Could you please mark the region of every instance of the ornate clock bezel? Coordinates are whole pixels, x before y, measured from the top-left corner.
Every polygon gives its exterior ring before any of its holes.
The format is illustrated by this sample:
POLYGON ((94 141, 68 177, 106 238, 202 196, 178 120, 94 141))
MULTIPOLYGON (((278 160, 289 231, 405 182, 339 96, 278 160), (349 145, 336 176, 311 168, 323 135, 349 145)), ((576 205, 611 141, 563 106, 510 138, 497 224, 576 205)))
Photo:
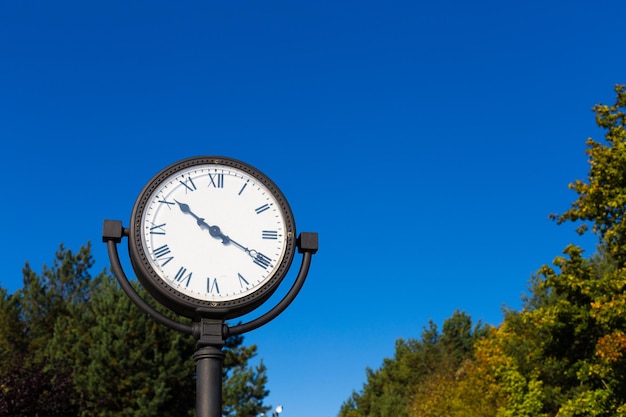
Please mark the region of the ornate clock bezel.
POLYGON ((220 156, 199 156, 185 159, 174 163, 161 170, 147 183, 139 194, 132 210, 128 244, 131 263, 139 281, 146 290, 159 302, 169 309, 181 315, 192 318, 202 317, 227 319, 241 316, 260 306, 274 293, 288 272, 294 257, 296 248, 296 234, 295 221, 290 207, 283 193, 273 181, 261 171, 246 163, 232 158, 220 156), (166 180, 182 170, 207 164, 214 165, 221 165, 243 171, 265 186, 272 194, 284 219, 286 248, 283 257, 271 276, 252 292, 234 299, 222 301, 204 300, 192 297, 177 290, 164 280, 149 262, 149 256, 142 240, 143 214, 153 193, 166 180))

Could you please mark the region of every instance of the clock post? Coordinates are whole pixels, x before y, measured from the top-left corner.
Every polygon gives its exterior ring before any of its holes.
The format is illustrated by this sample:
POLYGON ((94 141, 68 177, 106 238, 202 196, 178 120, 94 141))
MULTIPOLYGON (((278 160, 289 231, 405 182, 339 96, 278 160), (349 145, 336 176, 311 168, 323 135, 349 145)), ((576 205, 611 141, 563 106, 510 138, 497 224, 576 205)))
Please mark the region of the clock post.
POLYGON ((204 416, 217 417, 221 415, 222 367, 225 355, 221 347, 225 344, 223 332, 224 324, 221 320, 200 319, 196 328, 200 331, 196 335, 197 341, 197 350, 193 356, 196 363, 196 390, 197 394, 196 403, 196 412, 197 416, 204 416), (214 404, 220 404, 220 408, 216 407, 210 408, 214 404), (200 393, 206 393, 201 396, 200 393))
POLYGON ((240 161, 224 157, 205 156, 186 159, 171 165, 160 172, 144 187, 135 204, 131 217, 131 227, 125 229, 120 220, 104 220, 102 240, 107 246, 112 272, 131 301, 158 323, 180 332, 191 335, 196 339, 196 405, 197 417, 220 417, 222 413, 222 375, 225 339, 248 332, 272 321, 289 306, 302 288, 310 267, 312 256, 318 249, 318 233, 302 232, 296 237, 293 215, 284 195, 270 179, 255 168, 240 161), (129 254, 133 269, 139 281, 154 299, 178 315, 192 319, 191 324, 169 318, 155 310, 134 290, 121 265, 117 248, 123 237, 128 237, 129 254), (279 302, 265 313, 249 322, 230 327, 225 321, 254 311, 269 299, 288 272, 296 250, 302 255, 301 266, 291 287, 279 302))

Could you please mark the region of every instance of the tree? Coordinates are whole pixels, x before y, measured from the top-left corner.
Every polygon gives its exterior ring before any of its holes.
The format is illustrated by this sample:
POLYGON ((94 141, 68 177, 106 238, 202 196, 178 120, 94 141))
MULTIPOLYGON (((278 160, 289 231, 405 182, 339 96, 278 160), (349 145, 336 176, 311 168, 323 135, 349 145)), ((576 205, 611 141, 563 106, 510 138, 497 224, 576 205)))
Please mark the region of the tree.
POLYGON ((257 345, 252 345, 248 347, 243 346, 243 336, 232 336, 226 340, 226 356, 224 362, 223 407, 223 416, 228 417, 255 417, 268 411, 271 407, 263 405, 263 399, 270 393, 265 387, 267 381, 266 368, 262 361, 256 366, 249 365, 249 361, 257 355, 257 345))
POLYGON ((64 360, 58 361, 53 367, 45 353, 47 345, 53 335, 52 330, 56 322, 75 319, 71 312, 74 305, 86 303, 93 289, 98 285, 99 277, 92 278, 88 272, 93 264, 89 245, 82 248, 75 254, 61 245, 50 268, 44 265, 42 276, 35 274, 27 262, 23 268, 24 280, 24 288, 9 296, 6 289, 0 288, 0 350, 1 357, 0 374, 0 409, 8 415, 23 416, 57 416, 75 415, 78 409, 74 401, 76 393, 72 381, 71 364, 64 360))
POLYGON ((67 249, 61 244, 56 253, 51 268, 44 264, 41 275, 36 274, 27 262, 23 269, 23 288, 19 290, 13 299, 18 305, 21 322, 24 327, 25 335, 28 339, 28 350, 35 360, 42 360, 39 354, 45 350, 45 346, 57 321, 77 319, 82 313, 74 307, 87 305, 93 293, 97 291, 99 285, 104 276, 104 272, 92 278, 90 271, 94 263, 91 253, 91 247, 89 243, 85 246, 81 247, 77 253, 67 249))
POLYGON ((462 317, 456 317, 440 336, 432 326, 406 355, 397 347, 395 360, 386 360, 379 372, 368 371, 368 379, 362 392, 354 394, 342 407, 340 417, 369 417, 389 415, 376 408, 390 399, 401 402, 411 399, 408 415, 418 417, 514 417, 522 416, 561 417, 626 417, 626 86, 618 85, 615 89, 617 96, 615 105, 594 105, 597 124, 606 131, 604 141, 587 140, 590 170, 587 179, 574 181, 570 186, 579 196, 564 214, 550 216, 559 224, 570 221, 581 222, 577 230, 581 234, 590 231, 598 237, 597 252, 588 258, 577 245, 568 245, 561 254, 530 278, 530 296, 526 297, 521 311, 506 311, 504 322, 497 328, 491 328, 488 337, 473 337, 462 317), (396 391, 404 383, 410 390, 396 391))
MULTIPOLYGON (((577 180, 570 184, 570 188, 578 194, 578 198, 564 214, 550 216, 560 224, 567 221, 576 221, 591 222, 591 231, 599 236, 601 244, 605 245, 609 255, 622 267, 626 261, 626 225, 624 216, 626 209, 626 85, 617 85, 615 89, 616 95, 616 101, 614 105, 599 104, 593 107, 596 117, 596 122, 599 127, 606 130, 604 143, 590 138, 587 141, 590 168, 587 181, 577 180)), ((588 223, 584 223, 577 229, 580 234, 585 233, 588 229, 588 223)))
POLYGON ((587 181, 578 180, 569 185, 579 196, 564 214, 551 216, 560 224, 566 221, 584 221, 577 231, 584 233, 589 229, 599 237, 599 253, 589 260, 583 259, 581 249, 573 245, 565 249, 565 257, 558 257, 554 263, 557 269, 544 267, 541 272, 544 277, 544 284, 556 300, 551 308, 545 308, 545 317, 541 322, 552 337, 546 347, 546 353, 555 355, 568 365, 567 375, 571 389, 564 397, 558 416, 593 415, 626 415, 626 256, 626 125, 626 86, 619 85, 615 87, 616 101, 614 105, 597 104, 594 109, 598 126, 605 130, 605 141, 588 140, 589 171, 587 181))
MULTIPOLYGON (((75 253, 61 246, 51 268, 44 266, 42 275, 36 274, 27 263, 24 269, 24 287, 11 296, 0 287, 0 379, 0 404, 11 407, 7 415, 26 416, 174 416, 193 415, 195 407, 195 366, 192 357, 196 345, 193 338, 160 326, 138 309, 118 286, 116 280, 103 272, 94 277, 89 273, 93 263, 89 244, 75 253), (31 394, 39 398, 38 402, 27 400, 31 394)), ((226 340, 227 355, 224 364, 224 415, 253 416, 270 408, 262 404, 268 393, 264 386, 267 382, 266 369, 262 363, 254 367, 249 363, 257 354, 256 346, 243 346, 243 336, 226 340)), ((137 286, 141 295, 149 299, 146 293, 137 286)), ((170 313, 155 305, 164 315, 170 313)))
MULTIPOLYGON (((616 86, 617 99, 615 106, 599 105, 594 107, 598 125, 606 130, 605 141, 588 140, 589 171, 587 181, 578 180, 569 185, 579 196, 566 213, 550 216, 560 224, 567 221, 584 222, 577 229, 579 233, 594 232, 598 238, 598 252, 589 258, 585 258, 583 250, 575 245, 568 245, 561 256, 556 257, 551 266, 544 265, 531 280, 532 295, 526 299, 522 312, 510 312, 494 336, 476 346, 476 359, 466 366, 471 371, 465 374, 459 386, 469 383, 475 389, 483 381, 491 381, 484 397, 494 399, 494 406, 488 415, 501 416, 539 415, 565 417, 584 416, 626 416, 626 228, 624 214, 626 207, 626 140, 625 123, 626 87, 616 86)), ((457 395, 467 407, 475 403, 469 391, 457 395)))
POLYGON ((443 332, 439 332, 436 325, 432 322, 424 330, 420 340, 411 339, 407 340, 400 339, 396 341, 394 357, 385 359, 382 366, 377 370, 366 369, 366 381, 361 392, 355 393, 342 405, 339 417, 398 417, 416 415, 416 407, 424 401, 431 401, 435 397, 445 397, 445 387, 441 385, 446 383, 454 372, 467 357, 472 355, 475 341, 487 335, 487 329, 480 324, 473 326, 471 319, 467 314, 457 311, 450 318, 444 321, 443 332))
POLYGON ((191 356, 194 350, 191 338, 158 325, 148 316, 140 312, 112 279, 105 279, 87 307, 83 305, 81 320, 57 322, 47 354, 54 362, 70 358, 73 365, 75 386, 81 400, 81 416, 177 416, 187 414, 194 405, 194 364, 191 356))
POLYGON ((62 417, 76 415, 79 408, 71 402, 75 393, 70 370, 66 365, 57 368, 52 372, 45 369, 45 364, 39 364, 26 361, 24 355, 11 355, 8 365, 0 375, 0 415, 18 417, 62 417))
POLYGON ((482 398, 490 398, 492 406, 486 415, 501 416, 626 416, 626 263, 626 228, 624 214, 626 207, 626 146, 625 119, 626 91, 624 86, 616 86, 617 99, 615 106, 599 105, 594 107, 598 124, 607 131, 604 142, 588 139, 589 172, 587 181, 576 181, 569 185, 579 196, 566 213, 550 216, 560 224, 567 221, 584 222, 577 229, 580 234, 591 230, 599 239, 598 252, 590 258, 584 258, 582 249, 575 245, 567 245, 562 256, 556 257, 551 266, 545 264, 531 280, 532 295, 526 299, 522 312, 508 312, 503 325, 489 338, 476 345, 476 358, 466 364, 466 371, 460 380, 456 395, 467 408, 480 402, 471 394, 482 386, 482 398))
POLYGON ((25 332, 24 325, 20 319, 18 298, 9 295, 6 289, 0 287, 0 358, 4 359, 0 361, 0 373, 15 361, 6 359, 16 352, 25 352, 28 342, 25 332))

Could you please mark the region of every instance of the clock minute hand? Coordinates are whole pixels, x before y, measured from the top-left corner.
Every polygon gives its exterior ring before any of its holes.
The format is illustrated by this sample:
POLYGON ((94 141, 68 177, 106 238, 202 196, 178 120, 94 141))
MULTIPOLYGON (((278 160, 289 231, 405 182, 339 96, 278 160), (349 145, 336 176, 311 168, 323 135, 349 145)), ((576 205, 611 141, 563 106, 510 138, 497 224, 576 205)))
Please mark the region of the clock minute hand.
POLYGON ((226 245, 231 243, 247 253, 253 260, 253 262, 265 269, 272 263, 270 258, 254 249, 250 249, 241 244, 222 233, 219 227, 215 225, 210 225, 206 223, 204 219, 195 214, 190 208, 188 204, 174 200, 178 205, 180 209, 183 213, 188 214, 195 218, 198 225, 202 228, 206 228, 213 237, 222 239, 222 244, 226 245))
POLYGON ((222 233, 219 227, 215 225, 212 226, 205 222, 204 218, 202 218, 195 214, 190 208, 188 204, 184 203, 174 200, 178 205, 181 211, 186 214, 189 214, 196 219, 197 224, 202 228, 206 228, 209 232, 211 236, 217 238, 221 238, 224 245, 230 242, 230 239, 222 233))
POLYGON ((265 255, 259 252, 254 249, 250 249, 246 247, 234 240, 227 236, 226 237, 229 242, 223 242, 224 244, 228 243, 232 243, 239 248, 247 253, 253 260, 253 262, 265 269, 270 265, 271 259, 265 255))
POLYGON ((247 253, 250 254, 250 249, 242 245, 236 241, 227 236, 228 242, 226 243, 232 243, 236 246, 243 250, 247 253))

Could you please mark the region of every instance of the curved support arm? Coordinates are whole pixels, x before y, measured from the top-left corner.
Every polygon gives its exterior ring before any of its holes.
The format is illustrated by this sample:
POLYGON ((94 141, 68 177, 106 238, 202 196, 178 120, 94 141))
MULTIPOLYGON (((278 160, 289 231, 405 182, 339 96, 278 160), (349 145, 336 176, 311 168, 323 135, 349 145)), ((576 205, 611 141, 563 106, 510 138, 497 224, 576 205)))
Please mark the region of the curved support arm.
MULTIPOLYGON (((123 236, 127 236, 127 232, 122 226, 121 221, 105 220, 103 228, 103 242, 106 242, 112 271, 122 288, 134 304, 157 322, 182 333, 198 336, 201 323, 187 324, 178 322, 167 317, 157 311, 138 295, 130 283, 124 272, 120 262, 117 247, 123 236)), ((298 251, 303 254, 301 266, 296 279, 288 292, 279 303, 263 315, 249 322, 231 328, 226 325, 221 325, 223 338, 241 334, 255 329, 267 323, 275 318, 287 308, 295 298, 301 289, 306 279, 310 267, 312 256, 318 249, 318 233, 304 232, 298 238, 298 251)))
POLYGON ((250 322, 235 326, 231 328, 225 327, 226 333, 224 337, 241 334, 255 329, 267 323, 275 318, 287 308, 295 298, 301 289, 304 283, 310 267, 312 256, 317 250, 317 233, 302 233, 299 239, 299 250, 304 253, 300 269, 297 277, 289 291, 281 301, 273 308, 265 314, 250 322))
POLYGON ((192 325, 178 322, 167 317, 157 311, 153 308, 144 300, 139 296, 130 283, 121 266, 117 249, 117 242, 113 239, 106 240, 111 265, 111 269, 120 284, 122 288, 134 304, 138 307, 145 313, 152 317, 157 322, 180 332, 188 334, 193 334, 192 325))

